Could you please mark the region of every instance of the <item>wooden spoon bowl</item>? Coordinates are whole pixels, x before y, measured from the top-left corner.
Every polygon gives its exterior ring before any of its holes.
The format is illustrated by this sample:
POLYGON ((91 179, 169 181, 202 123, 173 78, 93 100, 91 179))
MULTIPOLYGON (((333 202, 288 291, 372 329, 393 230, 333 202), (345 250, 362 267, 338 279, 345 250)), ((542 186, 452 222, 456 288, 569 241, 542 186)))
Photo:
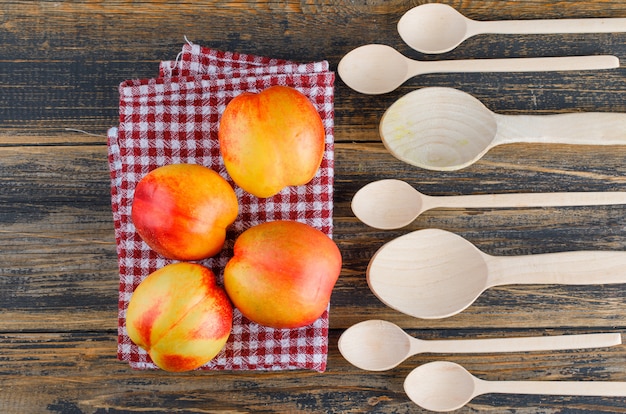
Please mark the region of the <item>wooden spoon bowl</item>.
POLYGON ((477 161, 494 146, 512 143, 551 143, 589 145, 626 145, 626 114, 592 112, 549 115, 503 115, 492 112, 470 94, 452 88, 438 87, 427 87, 409 93, 399 99, 388 108, 380 121, 380 134, 384 145, 395 157, 412 165, 431 170, 446 171, 462 169, 477 161))

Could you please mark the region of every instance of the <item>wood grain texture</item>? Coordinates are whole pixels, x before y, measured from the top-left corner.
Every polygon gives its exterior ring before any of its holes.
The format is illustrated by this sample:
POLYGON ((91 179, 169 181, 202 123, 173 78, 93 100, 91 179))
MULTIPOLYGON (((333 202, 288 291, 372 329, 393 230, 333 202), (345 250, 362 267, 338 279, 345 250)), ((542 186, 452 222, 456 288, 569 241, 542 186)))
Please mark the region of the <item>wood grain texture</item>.
MULTIPOLYGON (((402 385, 403 379, 415 365, 431 360, 432 356, 424 355, 411 358, 394 370, 394 375, 383 372, 365 373, 350 366, 332 345, 328 371, 322 375, 308 372, 229 372, 164 374, 160 371, 130 372, 125 365, 114 359, 115 339, 105 333, 77 333, 25 334, 5 334, 0 337, 3 353, 8 357, 1 370, 0 388, 11 391, 0 402, 2 412, 20 412, 23 407, 29 407, 29 412, 303 412, 416 412, 416 408, 403 396, 402 385)), ((540 381, 585 380, 592 376, 598 380, 626 380, 626 371, 620 363, 626 356, 623 347, 613 347, 600 353, 596 350, 586 350, 542 352, 447 357, 439 358, 463 364, 477 376, 490 380, 514 379, 519 380, 535 379, 540 381)), ((578 412, 613 412, 621 407, 619 400, 588 397, 535 397, 487 395, 476 399, 463 411, 480 410, 495 406, 502 410, 520 408, 518 412, 533 412, 538 409, 556 412, 566 408, 578 412)), ((459 338, 469 335, 475 337, 475 332, 439 331, 437 335, 459 338)), ((413 335, 429 339, 434 338, 432 332, 410 331, 413 335)), ((331 343, 336 344, 338 337, 335 331, 331 335, 331 343)))
MULTIPOLYGON (((623 191, 626 183, 626 150, 619 146, 507 145, 490 150, 478 163, 457 172, 438 173, 414 168, 395 159, 384 148, 378 136, 378 121, 388 106, 408 91, 427 86, 455 87, 474 95, 493 111, 509 114, 544 114, 585 111, 626 112, 625 69, 583 72, 424 75, 413 79, 392 93, 378 96, 359 95, 337 79, 335 92, 335 238, 344 258, 343 271, 332 296, 328 372, 225 372, 169 374, 161 371, 134 371, 116 359, 118 273, 110 200, 105 130, 117 123, 118 84, 125 79, 155 76, 159 60, 175 58, 186 36, 191 41, 216 48, 301 61, 327 59, 334 70, 342 56, 360 44, 387 43, 411 58, 422 60, 608 54, 626 60, 626 33, 554 35, 480 35, 441 56, 417 54, 402 43, 394 28, 403 12, 424 1, 379 0, 255 1, 6 1, 0 3, 0 386, 0 413, 120 413, 133 412, 236 413, 249 412, 408 413, 421 412, 404 394, 401 383, 414 366, 436 359, 433 355, 418 355, 388 372, 367 373, 349 365, 336 349, 340 333, 352 324, 370 318, 388 319, 423 339, 544 335, 612 331, 626 333, 625 286, 511 286, 489 289, 468 310, 448 319, 426 321, 408 317, 386 307, 369 290, 364 277, 370 258, 383 243, 414 229, 439 228, 459 233, 489 255, 519 255, 574 250, 626 250, 626 206, 504 209, 433 209, 405 228, 392 231, 375 230, 359 222, 349 209, 353 193, 372 180, 401 178, 428 195, 566 191, 623 191)), ((475 375, 489 380, 626 380, 626 345, 606 349, 531 353, 436 356, 462 364, 475 375)), ((478 20, 499 19, 626 17, 626 3, 616 0, 553 1, 445 0, 467 16, 478 20)), ((484 395, 459 412, 562 413, 610 413, 626 411, 624 398, 484 395)))

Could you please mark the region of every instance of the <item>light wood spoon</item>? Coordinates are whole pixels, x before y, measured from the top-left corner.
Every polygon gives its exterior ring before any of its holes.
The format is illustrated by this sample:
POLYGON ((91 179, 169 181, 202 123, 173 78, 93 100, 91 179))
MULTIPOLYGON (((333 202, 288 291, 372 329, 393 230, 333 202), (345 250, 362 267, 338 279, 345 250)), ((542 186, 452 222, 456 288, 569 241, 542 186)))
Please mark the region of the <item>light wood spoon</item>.
POLYGON ((400 36, 411 48, 424 53, 442 53, 452 50, 470 37, 480 34, 494 33, 503 34, 544 34, 567 33, 595 33, 626 32, 626 18, 600 18, 566 19, 520 20, 478 21, 467 18, 449 5, 438 3, 430 3, 417 6, 406 12, 399 21, 397 27, 400 36))
POLYGON ((412 337, 395 324, 382 320, 368 320, 356 324, 344 331, 338 341, 339 350, 344 358, 356 367, 371 371, 382 371, 392 369, 408 358, 419 353, 485 353, 518 352, 576 349, 613 346, 621 344, 621 333, 609 333, 509 338, 464 339, 458 340, 424 340, 412 337))
POLYGON ((492 112, 473 96, 457 89, 442 87, 427 87, 406 94, 391 105, 384 114, 380 123, 380 133, 383 144, 395 157, 409 164, 430 170, 445 171, 458 170, 473 164, 492 148, 498 145, 514 143, 551 143, 589 145, 626 145, 626 113, 595 112, 546 115, 503 115, 492 112))
POLYGON ((405 234, 383 245, 372 258, 367 269, 367 281, 372 292, 385 304, 399 311, 412 316, 426 319, 445 318, 461 312, 469 306, 488 288, 508 284, 558 284, 581 285, 626 283, 626 251, 576 251, 516 256, 492 256, 484 253, 459 235, 439 229, 424 229, 405 234))
POLYGON ((477 378, 471 374, 461 366, 455 363, 446 361, 435 361, 417 367, 407 376, 404 382, 404 389, 411 400, 423 408, 428 410, 440 412, 452 411, 461 408, 477 396, 490 393, 548 395, 626 397, 626 382, 608 381, 601 382, 587 381, 488 381, 477 378))
POLYGON ((376 44, 369 44, 357 48, 351 51, 340 60, 338 67, 338 72, 341 78, 350 88, 365 94, 381 94, 393 91, 409 79, 418 75, 431 73, 478 72, 533 72, 608 69, 619 67, 619 60, 616 56, 606 55, 559 57, 517 58, 495 59, 447 60, 439 61, 420 61, 409 59, 388 45, 376 44))
POLYGON ((439 207, 448 208, 492 208, 569 206, 626 204, 626 192, 617 191, 603 192, 572 192, 538 193, 485 194, 453 196, 430 196, 423 194, 404 181, 395 179, 384 179, 367 184, 357 191, 352 200, 351 207, 356 217, 364 223, 372 227, 380 229, 395 229, 403 227, 409 224, 425 211, 439 207))

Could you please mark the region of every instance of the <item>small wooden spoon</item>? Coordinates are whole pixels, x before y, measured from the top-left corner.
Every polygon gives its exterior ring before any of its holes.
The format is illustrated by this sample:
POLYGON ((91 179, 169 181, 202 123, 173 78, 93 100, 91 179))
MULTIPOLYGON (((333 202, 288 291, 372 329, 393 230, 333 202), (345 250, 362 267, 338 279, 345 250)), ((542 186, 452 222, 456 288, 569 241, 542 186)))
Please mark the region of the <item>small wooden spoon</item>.
POLYGON ((389 46, 378 44, 369 44, 357 48, 351 51, 342 58, 338 66, 338 72, 343 81, 352 89, 365 94, 382 94, 392 91, 414 76, 430 73, 478 72, 531 72, 606 69, 619 67, 619 59, 614 56, 606 55, 559 57, 484 59, 431 61, 423 61, 411 60, 389 46))
POLYGON ((626 114, 593 112, 546 115, 504 115, 493 113, 478 100, 469 94, 453 88, 439 87, 427 87, 409 93, 399 99, 388 108, 380 121, 380 134, 384 145, 395 157, 405 162, 425 169, 443 171, 459 170, 474 163, 492 148, 498 145, 520 142, 535 143, 551 143, 589 145, 626 145, 626 114))
POLYGON ((510 34, 543 34, 566 33, 595 33, 626 32, 626 18, 601 18, 524 20, 478 21, 467 18, 449 5, 438 3, 430 3, 417 6, 406 12, 399 21, 397 26, 400 37, 412 48, 423 53, 443 53, 453 49, 472 36, 489 33, 510 34))
POLYGON ((493 256, 485 254, 465 239, 453 233, 438 229, 424 229, 405 234, 385 244, 376 252, 367 269, 367 281, 372 292, 385 304, 399 311, 412 316, 426 319, 445 318, 456 314, 467 308, 488 288, 508 284, 559 284, 582 285, 626 283, 626 251, 577 251, 517 256, 493 256))
POLYGON ((423 340, 410 336, 395 324, 382 320, 368 320, 356 324, 347 329, 340 337, 338 343, 339 349, 344 358, 356 367, 366 370, 375 371, 382 371, 392 369, 408 358, 419 353, 485 353, 516 352, 577 349, 621 345, 621 333, 614 333, 508 338, 466 339, 458 340, 423 340))
POLYGON ((356 192, 352 200, 351 207, 356 217, 369 226, 380 229, 395 229, 403 227, 409 224, 425 211, 439 207, 448 208, 471 208, 526 207, 573 206, 622 204, 626 204, 626 192, 617 191, 607 192, 575 192, 541 193, 489 194, 452 196, 429 196, 421 193, 404 181, 393 179, 386 179, 369 183, 356 192))
POLYGON ((461 408, 477 396, 490 393, 548 395, 626 397, 626 382, 563 381, 486 381, 475 377, 461 366, 455 363, 446 361, 435 361, 416 367, 406 378, 404 384, 405 391, 411 400, 423 408, 428 410, 440 412, 452 411, 461 408))

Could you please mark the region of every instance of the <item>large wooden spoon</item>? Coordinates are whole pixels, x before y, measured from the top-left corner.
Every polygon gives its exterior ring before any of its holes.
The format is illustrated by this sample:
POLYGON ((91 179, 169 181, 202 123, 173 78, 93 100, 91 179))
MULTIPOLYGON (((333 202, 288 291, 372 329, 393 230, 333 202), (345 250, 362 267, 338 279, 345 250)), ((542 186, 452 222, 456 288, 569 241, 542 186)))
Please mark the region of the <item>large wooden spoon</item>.
POLYGON ((517 256, 492 256, 484 253, 459 235, 439 229, 424 229, 405 234, 385 244, 375 253, 367 268, 367 281, 372 292, 385 304, 399 311, 412 316, 426 319, 445 318, 456 314, 467 308, 488 288, 508 284, 560 284, 581 285, 626 283, 626 251, 577 251, 517 256))
POLYGON ((342 58, 338 66, 338 72, 341 78, 350 88, 365 94, 381 94, 393 91, 409 79, 415 76, 430 73, 478 72, 533 72, 608 69, 619 67, 619 61, 617 57, 608 55, 556 57, 521 58, 424 61, 411 60, 389 46, 378 44, 369 44, 357 48, 351 51, 342 58))
POLYGON ((425 211, 439 207, 448 208, 486 208, 572 206, 626 204, 626 192, 620 191, 598 192, 519 193, 503 194, 485 194, 450 196, 430 196, 420 192, 404 181, 395 179, 386 179, 369 183, 357 191, 352 200, 351 207, 356 217, 364 223, 372 227, 380 229, 395 229, 403 227, 409 224, 425 211))
POLYGON ((422 340, 409 335, 397 325, 383 320, 368 320, 356 324, 347 329, 340 337, 338 343, 339 350, 345 359, 358 368, 373 371, 382 371, 392 369, 409 357, 421 353, 485 353, 518 352, 575 349, 612 346, 621 344, 621 333, 605 333, 555 336, 522 337, 473 339, 449 340, 422 340))
POLYGON ((439 87, 427 87, 409 93, 399 99, 388 108, 380 121, 380 134, 385 147, 397 158, 412 165, 431 170, 446 171, 462 169, 477 161, 492 148, 498 145, 523 142, 532 143, 550 143, 592 145, 626 145, 626 114, 593 112, 546 115, 505 115, 494 113, 484 106, 480 101, 469 94, 453 88, 439 87))
POLYGON ((626 32, 626 18, 599 18, 569 19, 478 21, 467 18, 449 5, 438 3, 430 3, 417 6, 406 12, 399 21, 397 26, 400 37, 412 48, 423 53, 443 53, 454 49, 465 40, 475 35, 488 33, 511 34, 542 34, 565 33, 593 33, 626 32))
POLYGON ((442 412, 451 411, 461 408, 477 396, 490 393, 549 395, 578 396, 594 396, 621 397, 626 396, 626 382, 595 381, 488 381, 477 378, 471 374, 461 366, 455 363, 446 361, 435 361, 416 367, 406 378, 404 384, 405 391, 411 400, 423 408, 433 411, 442 412))

